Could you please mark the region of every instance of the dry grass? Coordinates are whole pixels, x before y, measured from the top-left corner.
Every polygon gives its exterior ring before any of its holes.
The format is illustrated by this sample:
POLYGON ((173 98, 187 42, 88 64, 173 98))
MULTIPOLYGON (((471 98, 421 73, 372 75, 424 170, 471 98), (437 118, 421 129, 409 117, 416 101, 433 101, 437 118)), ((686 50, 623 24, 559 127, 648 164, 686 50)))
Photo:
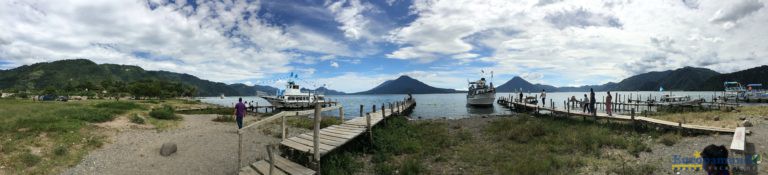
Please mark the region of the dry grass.
POLYGON ((746 106, 737 108, 737 112, 727 111, 690 112, 682 113, 671 113, 649 116, 653 118, 676 122, 681 122, 687 124, 692 124, 699 125, 720 127, 729 128, 735 128, 741 122, 739 117, 757 117, 768 116, 768 107, 752 106, 746 106), (715 117, 719 117, 719 121, 715 121, 715 117))

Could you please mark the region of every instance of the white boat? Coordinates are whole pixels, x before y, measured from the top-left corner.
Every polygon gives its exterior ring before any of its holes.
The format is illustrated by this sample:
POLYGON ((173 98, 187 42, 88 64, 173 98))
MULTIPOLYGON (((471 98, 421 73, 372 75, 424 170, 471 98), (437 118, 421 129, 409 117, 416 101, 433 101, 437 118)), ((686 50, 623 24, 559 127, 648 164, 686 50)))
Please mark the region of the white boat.
POLYGON ((467 95, 467 104, 473 106, 492 106, 495 100, 495 88, 491 85, 487 85, 484 77, 479 80, 474 82, 469 82, 469 89, 467 95))
POLYGON ((280 109, 293 109, 312 108, 316 102, 322 103, 325 102, 324 95, 316 93, 311 91, 305 92, 301 92, 301 88, 296 84, 292 81, 288 81, 285 90, 279 90, 275 96, 259 96, 269 102, 273 106, 280 109))

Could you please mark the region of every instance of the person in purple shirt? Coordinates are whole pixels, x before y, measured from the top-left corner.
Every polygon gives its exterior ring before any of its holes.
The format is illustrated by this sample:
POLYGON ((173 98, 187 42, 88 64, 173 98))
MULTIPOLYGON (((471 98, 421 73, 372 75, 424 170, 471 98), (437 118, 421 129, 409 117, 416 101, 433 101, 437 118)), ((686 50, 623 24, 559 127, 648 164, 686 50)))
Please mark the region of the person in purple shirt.
POLYGON ((242 98, 239 98, 238 100, 239 102, 235 105, 235 109, 234 114, 236 117, 237 124, 239 129, 241 129, 243 126, 243 118, 246 114, 246 108, 245 104, 242 103, 242 98))

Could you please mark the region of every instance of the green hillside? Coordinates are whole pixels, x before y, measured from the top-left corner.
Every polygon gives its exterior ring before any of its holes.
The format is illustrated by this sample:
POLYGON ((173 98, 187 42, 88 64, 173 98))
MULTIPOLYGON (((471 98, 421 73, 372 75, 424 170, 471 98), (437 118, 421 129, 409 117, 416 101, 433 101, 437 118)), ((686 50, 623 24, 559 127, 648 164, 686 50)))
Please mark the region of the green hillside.
POLYGON ((0 88, 9 91, 30 91, 34 93, 42 93, 46 91, 54 91, 58 93, 65 93, 82 92, 86 90, 93 91, 106 90, 110 92, 133 92, 132 90, 144 90, 150 93, 164 93, 168 95, 186 96, 190 95, 197 96, 216 96, 223 94, 228 96, 247 95, 254 95, 256 91, 274 92, 276 88, 265 86, 250 86, 239 84, 232 85, 200 79, 192 75, 176 73, 165 71, 149 71, 137 66, 109 64, 98 64, 86 59, 73 59, 39 63, 21 66, 13 69, 5 70, 0 70, 0 88), (162 90, 175 92, 159 92, 162 90))

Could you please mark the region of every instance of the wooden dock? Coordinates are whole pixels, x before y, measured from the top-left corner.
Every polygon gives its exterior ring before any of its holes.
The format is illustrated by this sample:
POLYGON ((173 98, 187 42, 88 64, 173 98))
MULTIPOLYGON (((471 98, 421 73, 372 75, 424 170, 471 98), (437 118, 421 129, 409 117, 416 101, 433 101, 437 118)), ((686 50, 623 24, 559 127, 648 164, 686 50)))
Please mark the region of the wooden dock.
POLYGON ((496 102, 500 105, 520 111, 532 111, 538 113, 545 111, 553 115, 580 116, 584 118, 589 117, 596 119, 602 119, 623 121, 641 123, 656 125, 671 128, 704 132, 727 133, 734 133, 735 129, 733 128, 724 128, 718 127, 687 124, 662 120, 640 116, 635 116, 635 112, 632 108, 630 115, 613 114, 612 117, 605 113, 584 113, 579 110, 572 110, 567 104, 565 108, 546 107, 518 102, 507 98, 501 98, 496 102))
MULTIPOLYGON (((246 128, 255 128, 263 124, 279 118, 283 118, 282 129, 283 133, 280 145, 285 148, 305 154, 313 155, 312 162, 315 169, 319 169, 319 164, 321 157, 339 148, 362 135, 367 135, 372 139, 372 127, 383 122, 386 118, 403 114, 412 111, 416 104, 412 98, 407 98, 402 101, 382 105, 378 111, 374 104, 371 112, 363 114, 363 105, 360 106, 360 116, 346 121, 344 119, 343 107, 339 105, 323 108, 319 105, 313 110, 282 112, 250 125, 240 130, 244 132, 246 128), (285 116, 296 115, 306 115, 309 114, 314 114, 314 128, 312 132, 298 135, 290 138, 286 138, 285 131, 285 116), (321 112, 335 109, 339 109, 339 114, 342 124, 329 126, 320 130, 321 112)), ((306 175, 316 174, 315 170, 306 167, 293 162, 288 159, 278 156, 274 156, 269 146, 268 148, 269 160, 261 160, 246 166, 239 169, 239 174, 260 174, 291 175, 295 174, 306 175)))

